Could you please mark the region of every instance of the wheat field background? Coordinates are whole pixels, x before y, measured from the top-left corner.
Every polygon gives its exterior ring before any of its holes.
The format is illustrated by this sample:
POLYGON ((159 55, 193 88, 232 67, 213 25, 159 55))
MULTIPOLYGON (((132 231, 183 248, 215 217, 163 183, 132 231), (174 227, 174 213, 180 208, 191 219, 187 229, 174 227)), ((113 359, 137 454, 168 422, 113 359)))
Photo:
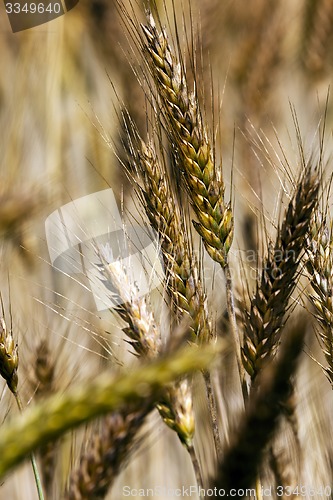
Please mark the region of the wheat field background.
MULTIPOLYGON (((144 489, 161 487, 157 498, 168 499, 172 490, 198 485, 213 488, 255 488, 257 498, 332 498, 333 482, 332 385, 333 381, 331 232, 332 102, 329 91, 333 73, 333 4, 331 0, 209 0, 144 2, 155 14, 156 28, 146 15, 143 1, 81 0, 77 6, 55 21, 12 34, 3 2, 0 6, 1 70, 0 74, 1 184, 0 190, 1 284, 3 307, 0 346, 1 399, 0 462, 6 448, 15 458, 3 458, 0 499, 38 499, 30 458, 34 452, 46 499, 125 498, 125 485, 132 491, 130 498, 141 498, 144 489), (66 276, 51 265, 45 233, 45 220, 54 211, 73 200, 111 187, 126 225, 153 226, 160 239, 166 280, 147 297, 155 319, 136 300, 117 311, 98 311, 86 275, 66 276), (92 413, 81 422, 59 425, 57 439, 37 436, 53 407, 47 398, 72 396, 104 373, 125 392, 94 409, 94 393, 86 404, 92 413), (260 271, 274 259, 269 249, 291 245, 298 258, 285 273, 278 298, 271 275, 260 271), (135 395, 117 379, 165 358, 166 368, 158 366, 141 393, 135 395), (196 138, 199 144, 212 144, 213 154, 202 160, 202 172, 214 156, 206 188, 197 170, 188 172, 200 155, 193 158, 196 138), (46 400, 33 421, 38 446, 28 444, 23 453, 14 438, 23 443, 25 414, 46 400), (220 197, 224 213, 233 212, 232 222, 224 218, 207 222, 200 203, 220 197), (234 343, 226 268, 230 270, 240 346, 234 343), (154 51, 164 46, 164 28, 176 59, 159 60, 154 51), (183 354, 175 367, 167 365, 187 343, 198 345, 196 354, 183 354), (8 359, 15 364, 16 343, 18 351, 18 386, 13 389, 13 372, 6 372, 8 359), (154 166, 154 153, 142 146, 138 136, 149 146, 148 136, 154 137, 157 156, 163 167, 154 166), (174 110, 184 99, 184 127, 178 129, 174 110), (185 72, 188 89, 195 89, 193 104, 181 79, 185 72), (165 386, 189 370, 194 377, 165 386), (18 392, 24 410, 20 421, 15 400, 18 392), (216 194, 222 181, 216 173, 223 157, 223 188, 216 194), (145 336, 143 315, 147 313, 149 341, 145 336), (193 446, 191 416, 197 420, 193 446), (187 143, 181 133, 196 130, 187 143), (195 124, 189 123, 195 110, 200 117, 195 124), (162 213, 163 228, 158 226, 157 209, 162 213), (283 311, 269 304, 281 301, 283 311), (265 329, 270 321, 274 323, 268 336, 265 329), (221 235, 222 246, 216 243, 216 234, 221 235), (219 251, 229 264, 221 263, 219 251), (259 495, 264 487, 271 494, 259 495)), ((118 294, 127 283, 120 281, 118 294)))

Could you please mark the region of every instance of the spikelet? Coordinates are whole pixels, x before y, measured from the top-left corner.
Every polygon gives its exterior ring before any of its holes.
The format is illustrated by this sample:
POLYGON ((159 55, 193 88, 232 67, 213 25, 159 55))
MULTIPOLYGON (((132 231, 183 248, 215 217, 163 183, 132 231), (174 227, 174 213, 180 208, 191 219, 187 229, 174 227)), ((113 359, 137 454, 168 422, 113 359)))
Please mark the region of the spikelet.
POLYGON ((177 433, 182 443, 187 447, 191 447, 195 429, 195 425, 193 405, 191 385, 188 379, 184 378, 165 391, 164 400, 158 403, 157 406, 161 416, 166 424, 177 433))
POLYGON ((131 281, 121 261, 117 260, 113 261, 109 247, 96 249, 97 253, 103 264, 103 266, 100 270, 102 277, 111 283, 120 303, 115 309, 118 314, 128 325, 123 331, 129 338, 132 346, 138 355, 150 358, 156 358, 161 350, 161 338, 152 313, 150 310, 145 297, 141 297, 136 284, 131 281))

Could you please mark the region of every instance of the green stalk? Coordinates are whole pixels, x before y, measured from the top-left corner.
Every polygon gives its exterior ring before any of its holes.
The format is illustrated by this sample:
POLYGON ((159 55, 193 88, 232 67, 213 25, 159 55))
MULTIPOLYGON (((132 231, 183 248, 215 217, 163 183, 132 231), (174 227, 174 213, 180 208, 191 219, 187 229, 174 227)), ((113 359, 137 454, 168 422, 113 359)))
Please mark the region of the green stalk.
POLYGON ((49 397, 33 407, 29 408, 1 428, 0 439, 0 478, 42 445, 61 436, 67 431, 100 416, 121 408, 124 404, 129 403, 140 405, 144 402, 157 400, 165 386, 180 377, 192 372, 206 369, 213 361, 222 344, 217 350, 216 346, 204 345, 199 349, 195 346, 186 348, 124 374, 113 375, 109 373, 104 373, 96 377, 93 382, 86 382, 64 393, 57 393, 49 397))

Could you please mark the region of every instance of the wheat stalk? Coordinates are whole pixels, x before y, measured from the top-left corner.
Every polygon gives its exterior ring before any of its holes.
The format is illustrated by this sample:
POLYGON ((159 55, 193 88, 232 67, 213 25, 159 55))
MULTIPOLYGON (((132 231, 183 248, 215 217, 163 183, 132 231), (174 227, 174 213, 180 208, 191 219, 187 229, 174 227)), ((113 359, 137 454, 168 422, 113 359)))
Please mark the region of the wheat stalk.
POLYGON ((245 310, 244 325, 244 341, 242 352, 244 367, 254 381, 265 362, 273 357, 277 348, 289 300, 297 281, 297 271, 305 244, 305 238, 310 225, 311 218, 317 202, 319 183, 318 174, 308 167, 301 177, 293 196, 289 204, 282 224, 278 229, 277 238, 274 247, 269 249, 269 253, 264 262, 260 278, 257 282, 255 292, 251 300, 250 310, 245 310))

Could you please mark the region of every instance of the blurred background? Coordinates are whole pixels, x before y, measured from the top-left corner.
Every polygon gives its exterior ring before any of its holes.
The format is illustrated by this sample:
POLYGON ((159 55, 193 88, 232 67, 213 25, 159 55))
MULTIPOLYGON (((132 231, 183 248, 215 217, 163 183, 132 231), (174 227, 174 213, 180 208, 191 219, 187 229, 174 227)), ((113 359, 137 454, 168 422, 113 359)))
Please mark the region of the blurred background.
MULTIPOLYGON (((144 137, 146 129, 147 98, 135 75, 140 73, 140 52, 133 41, 115 0, 80 0, 77 6, 56 20, 22 32, 12 33, 3 1, 0 5, 0 128, 1 132, 0 171, 1 290, 7 322, 12 324, 20 355, 19 376, 22 398, 26 407, 47 392, 65 389, 80 379, 90 378, 101 369, 120 366, 127 348, 121 341, 121 328, 113 316, 98 313, 91 295, 74 280, 65 277, 51 267, 45 236, 45 220, 50 213, 71 200, 111 187, 122 210, 128 210, 134 218, 140 215, 134 202, 132 188, 121 165, 121 127, 117 116, 120 101, 125 104, 144 137), (40 390, 36 368, 47 365, 45 390, 40 390)), ((216 143, 222 152, 227 189, 235 205, 236 235, 233 251, 257 248, 258 228, 267 218, 268 233, 273 232, 280 210, 281 184, 287 193, 292 183, 283 169, 287 167, 294 180, 300 164, 292 106, 295 110, 304 144, 306 160, 319 152, 318 125, 323 116, 333 73, 333 2, 329 0, 194 0, 191 4, 192 27, 199 70, 199 82, 210 127, 220 126, 216 143)), ((190 463, 178 440, 154 414, 147 425, 146 438, 108 498, 121 498, 122 485, 149 487, 153 484, 173 487, 194 484, 190 463)), ((332 450, 320 453, 322 445, 332 434, 327 416, 332 413, 330 387, 315 364, 307 357, 302 366, 304 389, 304 429, 311 422, 311 432, 307 432, 305 445, 313 457, 304 468, 317 484, 327 484, 327 477, 332 477, 332 450)), ((49 497, 58 499, 79 451, 91 430, 85 429, 69 436, 42 458, 56 478, 49 497)), ((0 499, 33 499, 37 497, 28 464, 11 475, 0 487, 0 499)), ((17 411, 4 382, 1 386, 1 421, 17 411)), ((332 148, 332 98, 327 105, 325 160, 329 163, 332 148)), ((211 439, 203 426, 200 453, 209 471, 211 439)), ((188 5, 175 0, 175 6, 180 24, 191 27, 188 5)), ((162 23, 170 24, 165 12, 172 13, 172 1, 158 1, 162 23)), ((234 402, 220 410, 232 420, 234 402)), ((142 6, 138 0, 133 8, 140 20, 142 6)), ((204 416, 203 403, 199 399, 197 413, 204 416)), ((234 390, 224 381, 224 390, 230 395, 234 390)))

